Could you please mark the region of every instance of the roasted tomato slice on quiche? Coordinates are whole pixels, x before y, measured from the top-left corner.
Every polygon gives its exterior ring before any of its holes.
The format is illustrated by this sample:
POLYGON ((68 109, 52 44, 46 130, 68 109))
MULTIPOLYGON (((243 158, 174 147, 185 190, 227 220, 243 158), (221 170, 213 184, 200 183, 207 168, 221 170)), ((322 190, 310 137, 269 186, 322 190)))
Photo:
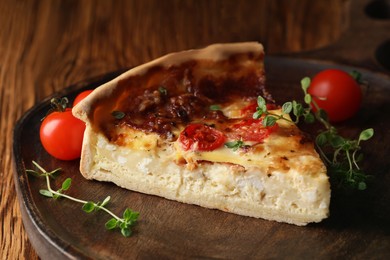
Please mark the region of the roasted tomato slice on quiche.
POLYGON ((181 144, 184 150, 212 151, 222 146, 226 140, 225 135, 221 132, 209 126, 202 124, 190 124, 182 131, 179 137, 179 141, 181 144))
POLYGON ((268 127, 264 126, 261 119, 257 119, 247 118, 249 119, 244 119, 238 123, 232 125, 232 129, 230 133, 229 132, 229 137, 232 139, 245 141, 262 142, 273 132, 275 132, 278 128, 278 124, 268 127))

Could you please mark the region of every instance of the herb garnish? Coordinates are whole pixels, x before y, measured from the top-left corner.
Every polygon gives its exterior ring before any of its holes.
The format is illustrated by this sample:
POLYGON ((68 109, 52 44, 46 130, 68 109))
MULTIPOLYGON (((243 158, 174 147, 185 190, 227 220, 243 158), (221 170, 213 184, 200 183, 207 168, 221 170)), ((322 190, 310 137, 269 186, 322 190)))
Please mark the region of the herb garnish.
POLYGON ((221 110, 221 107, 219 105, 215 104, 214 105, 210 105, 209 109, 212 111, 216 111, 221 110))
POLYGON ((243 141, 242 140, 238 140, 236 141, 231 141, 224 144, 225 146, 226 147, 233 150, 233 151, 237 151, 240 148, 244 147, 245 145, 243 141))
POLYGON ((71 178, 67 178, 62 184, 60 189, 54 191, 51 186, 50 179, 55 177, 62 169, 58 168, 50 172, 48 172, 37 163, 34 161, 31 162, 37 167, 40 172, 33 170, 25 170, 29 173, 35 176, 42 177, 46 177, 47 189, 42 189, 39 191, 41 195, 54 199, 63 198, 79 203, 83 204, 82 209, 84 212, 89 213, 100 210, 102 210, 109 214, 112 218, 108 221, 105 224, 106 229, 110 230, 118 228, 123 236, 127 237, 131 236, 132 232, 131 228, 135 225, 139 216, 139 212, 135 212, 128 208, 124 211, 122 219, 119 217, 105 207, 110 200, 110 196, 108 196, 101 202, 97 202, 81 200, 71 196, 63 193, 70 188, 72 180, 71 178))
POLYGON ((158 90, 160 93, 161 94, 165 95, 165 97, 168 93, 167 89, 165 87, 161 86, 159 86, 158 90))
POLYGON ((124 118, 126 114, 124 112, 120 111, 114 111, 111 113, 114 118, 119 120, 124 118))
POLYGON ((301 86, 304 93, 304 105, 294 100, 283 104, 282 109, 282 114, 275 114, 267 110, 265 98, 259 96, 257 102, 258 106, 255 113, 253 114, 253 118, 258 119, 263 116, 263 126, 272 126, 279 120, 286 120, 294 123, 298 123, 302 117, 306 123, 312 123, 317 120, 323 125, 325 129, 319 132, 315 140, 319 153, 326 165, 332 182, 339 188, 352 188, 364 191, 367 187, 367 180, 372 176, 365 174, 359 164, 363 157, 359 152, 361 149, 360 142, 369 140, 374 134, 374 130, 369 128, 362 131, 357 139, 349 139, 339 135, 337 130, 329 121, 326 112, 318 106, 307 91, 311 82, 310 78, 306 77, 301 80, 301 86), (285 115, 292 114, 296 120, 292 120, 285 115), (311 105, 315 105, 316 112, 313 111, 311 105))

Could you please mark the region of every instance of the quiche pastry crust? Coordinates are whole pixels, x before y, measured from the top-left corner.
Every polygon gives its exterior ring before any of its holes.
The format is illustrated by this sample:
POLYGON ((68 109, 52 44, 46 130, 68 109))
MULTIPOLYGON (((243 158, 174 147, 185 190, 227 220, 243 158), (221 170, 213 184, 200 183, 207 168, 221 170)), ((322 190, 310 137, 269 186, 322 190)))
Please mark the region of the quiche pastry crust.
MULTIPOLYGON (((114 92, 120 81, 144 74, 154 67, 168 67, 194 60, 206 60, 212 63, 216 61, 228 59, 236 53, 248 53, 263 54, 262 45, 250 41, 249 43, 217 44, 198 50, 192 50, 168 55, 128 71, 97 89, 73 109, 74 115, 86 122, 80 169, 85 178, 112 182, 121 187, 138 192, 160 196, 172 200, 243 215, 299 225, 305 225, 311 222, 319 222, 329 216, 330 186, 325 167, 315 150, 312 142, 307 141, 302 133, 294 124, 283 121, 278 122, 279 128, 261 143, 243 151, 239 149, 234 151, 225 147, 221 147, 213 151, 202 152, 189 150, 185 151, 175 139, 164 138, 158 133, 141 131, 130 127, 122 127, 115 132, 122 139, 114 141, 95 125, 96 104, 108 99, 115 100, 114 92)), ((174 136, 186 126, 182 125, 173 131, 174 136)), ((233 115, 238 113, 224 110, 224 114, 233 115)), ((263 70, 262 62, 258 70, 263 70)), ((279 109, 274 113, 282 113, 279 109)))

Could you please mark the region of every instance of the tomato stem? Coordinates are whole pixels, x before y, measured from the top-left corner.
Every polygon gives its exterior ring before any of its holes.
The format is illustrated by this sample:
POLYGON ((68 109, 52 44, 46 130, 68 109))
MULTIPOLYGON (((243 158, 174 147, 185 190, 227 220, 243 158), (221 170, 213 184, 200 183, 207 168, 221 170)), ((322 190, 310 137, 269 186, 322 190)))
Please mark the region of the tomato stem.
POLYGON ((52 111, 63 112, 65 111, 68 106, 69 102, 68 98, 67 97, 63 97, 61 98, 53 98, 51 99, 51 103, 52 111))

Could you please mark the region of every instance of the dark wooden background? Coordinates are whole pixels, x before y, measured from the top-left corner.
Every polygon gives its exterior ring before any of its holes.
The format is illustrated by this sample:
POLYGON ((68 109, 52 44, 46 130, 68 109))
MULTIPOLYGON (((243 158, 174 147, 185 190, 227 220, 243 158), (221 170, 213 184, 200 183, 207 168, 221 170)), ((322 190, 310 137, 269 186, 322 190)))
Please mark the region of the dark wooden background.
POLYGON ((3 259, 38 259, 24 230, 13 181, 12 146, 12 133, 15 123, 25 111, 51 94, 73 83, 109 72, 139 64, 173 51, 195 48, 218 42, 259 41, 265 45, 267 55, 277 54, 334 60, 342 63, 362 66, 387 73, 390 68, 383 57, 389 57, 390 47, 386 40, 389 36, 390 28, 389 20, 372 18, 364 11, 372 1, 366 0, 295 0, 285 1, 277 0, 245 1, 223 0, 164 0, 125 1, 71 0, 54 1, 50 0, 0 0, 0 7, 0 210, 1 225, 0 230, 0 254, 3 259), (376 50, 381 43, 385 43, 379 51, 380 59, 376 50))

